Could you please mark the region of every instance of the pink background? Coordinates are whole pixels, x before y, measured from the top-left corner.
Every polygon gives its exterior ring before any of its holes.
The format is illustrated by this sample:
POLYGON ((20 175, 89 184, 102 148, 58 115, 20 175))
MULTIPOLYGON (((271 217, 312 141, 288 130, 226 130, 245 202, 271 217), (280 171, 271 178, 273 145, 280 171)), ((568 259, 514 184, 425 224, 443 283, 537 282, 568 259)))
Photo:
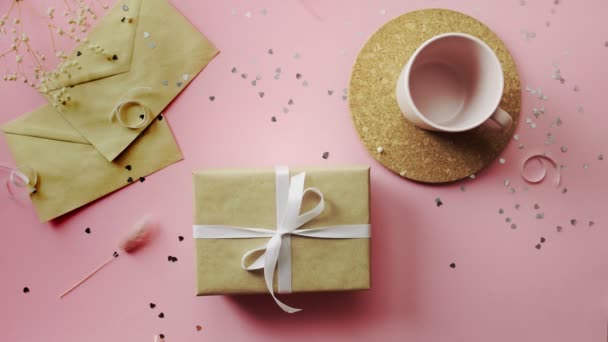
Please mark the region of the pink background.
MULTIPOLYGON (((168 341, 312 341, 606 341, 608 314, 608 269, 606 183, 608 156, 605 109, 608 68, 608 27, 605 23, 608 3, 597 0, 525 0, 435 0, 328 1, 306 0, 323 20, 316 19, 297 1, 219 1, 173 0, 174 5, 217 45, 222 52, 165 112, 185 156, 185 160, 50 224, 39 224, 30 205, 1 198, 2 238, 0 242, 0 329, 3 341, 152 341, 155 333, 163 333, 168 341), (427 186, 407 181, 389 172, 368 155, 352 126, 347 103, 342 99, 356 55, 368 37, 388 20, 410 10, 439 6, 461 11, 484 21, 505 41, 516 61, 522 78, 522 119, 517 129, 519 141, 512 141, 503 154, 504 165, 497 161, 473 179, 445 186, 427 186), (367 292, 283 296, 286 302, 305 310, 291 316, 280 311, 269 296, 223 297, 194 297, 194 253, 191 230, 193 212, 191 171, 204 168, 288 165, 337 165, 363 163, 372 165, 373 289, 367 292), (163 226, 162 236, 135 256, 123 256, 63 300, 57 295, 114 252, 117 242, 137 219, 150 212, 163 226), (527 187, 519 175, 519 162, 530 151, 549 151, 565 168, 562 175, 566 194, 549 182, 527 187), (525 91, 525 86, 542 89, 549 99, 543 102, 525 91), (551 79, 554 63, 558 64, 566 83, 551 79), (531 111, 543 103, 547 112, 536 119, 531 111), (280 80, 273 79, 276 67, 283 69, 280 80), (263 76, 254 88, 249 82, 257 75, 263 76), (511 229, 505 218, 510 217, 518 229, 511 229), (544 144, 550 131, 556 141, 544 144), (535 248, 542 236, 546 239, 540 250, 535 248), (177 256, 178 262, 167 262, 167 255, 177 256), (440 208, 434 204, 437 196, 445 203, 440 208), (522 31, 535 32, 535 37, 528 39, 522 31), (564 124, 550 127, 559 116, 564 124), (528 117, 538 126, 525 124, 528 117)), ((44 104, 43 97, 20 85, 0 82, 2 123, 44 104)), ((0 162, 13 163, 5 141, 0 138, 0 162)))

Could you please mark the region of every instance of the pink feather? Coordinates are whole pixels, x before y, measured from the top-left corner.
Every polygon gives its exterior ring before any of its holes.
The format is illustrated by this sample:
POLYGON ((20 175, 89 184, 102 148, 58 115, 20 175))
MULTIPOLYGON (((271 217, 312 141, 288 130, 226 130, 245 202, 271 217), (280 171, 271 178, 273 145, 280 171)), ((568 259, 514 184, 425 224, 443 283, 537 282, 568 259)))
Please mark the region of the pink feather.
POLYGON ((133 230, 119 245, 120 249, 127 253, 132 253, 138 250, 148 243, 152 237, 157 225, 152 222, 148 217, 145 217, 136 224, 133 230))

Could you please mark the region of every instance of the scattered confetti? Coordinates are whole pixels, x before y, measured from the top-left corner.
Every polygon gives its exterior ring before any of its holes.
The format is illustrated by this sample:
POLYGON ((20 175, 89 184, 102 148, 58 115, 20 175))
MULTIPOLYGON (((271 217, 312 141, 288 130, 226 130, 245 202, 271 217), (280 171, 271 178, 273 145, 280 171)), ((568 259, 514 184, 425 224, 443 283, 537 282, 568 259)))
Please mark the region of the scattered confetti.
POLYGON ((297 73, 296 74, 296 79, 299 79, 297 80, 301 79, 302 75, 303 74, 297 73))
POLYGON ((541 244, 536 244, 535 248, 539 250, 541 249, 541 244))
POLYGON ((149 38, 150 37, 150 33, 148 32, 144 32, 143 35, 145 39, 149 38))
POLYGON ((164 318, 165 316, 163 312, 162 312, 157 316, 160 318, 164 318))
POLYGON ((386 10, 385 9, 381 9, 379 12, 380 15, 384 16, 386 14, 386 10))
POLYGON ((532 39, 536 37, 536 33, 534 32, 528 31, 524 29, 521 32, 524 36, 526 40, 526 41, 530 41, 532 39))
POLYGON ((506 161, 504 157, 503 159, 502 156, 499 160, 500 164, 505 164, 506 161))
POLYGON ((566 146, 561 146, 561 152, 566 153, 568 149, 567 148, 566 146))
POLYGON ((540 240, 541 243, 545 243, 546 241, 547 240, 543 237, 541 237, 540 240))
POLYGON ((265 93, 263 92, 258 92, 259 97, 262 98, 264 97, 265 93))
POLYGON ((328 90, 328 92, 327 92, 329 96, 333 95, 333 90, 328 90))
POLYGON ((77 51, 76 55, 79 56, 83 55, 82 54, 82 52, 81 51, 77 51))
POLYGON ((203 328, 199 325, 197 325, 196 328, 197 331, 201 331, 202 329, 203 328))
POLYGON ((91 232, 91 230, 88 226, 85 230, 86 235, 87 234, 90 234, 91 232))
POLYGON ((252 17, 252 13, 249 11, 248 11, 243 15, 247 18, 250 19, 252 17))
POLYGON ((509 217, 508 216, 505 220, 506 223, 510 223, 512 219, 509 217))
POLYGON ((576 226, 577 222, 577 221, 576 219, 572 219, 571 218, 570 223, 572 226, 576 226))
POLYGON ((288 104, 289 105, 293 105, 294 103, 295 102, 291 99, 289 99, 288 104))
POLYGON ((519 135, 518 134, 514 134, 513 139, 516 141, 520 140, 519 139, 519 135))
POLYGON ((310 84, 307 83, 309 82, 305 80, 305 82, 304 80, 302 84, 305 88, 306 87, 310 84))
POLYGON ((233 67, 231 70, 232 73, 237 73, 238 71, 236 67, 233 67))
POLYGON ((510 180, 506 179, 503 183, 505 187, 508 187, 510 184, 510 180))
POLYGON ((544 213, 537 213, 536 215, 536 219, 544 219, 544 213))
POLYGON ((595 225, 595 222, 592 220, 590 220, 589 223, 589 227, 591 227, 595 225))
POLYGON ((171 262, 176 262, 178 261, 177 257, 172 256, 168 256, 168 261, 171 262))
POLYGON ((573 91, 575 92, 578 92, 580 89, 578 85, 576 85, 573 87, 573 91))
POLYGON ((209 100, 212 101, 216 100, 215 99, 215 96, 209 96, 209 100))
POLYGON ((270 49, 266 52, 270 55, 273 55, 274 51, 273 53, 273 49, 270 49))
POLYGON ((537 210, 541 207, 537 204, 534 204, 534 209, 537 210))
POLYGON ((465 192, 466 189, 464 185, 461 185, 460 187, 460 191, 463 192, 465 192))
POLYGON ((129 11, 129 7, 127 5, 123 5, 122 8, 122 10, 126 12, 127 11, 129 11))
POLYGON ((156 43, 154 42, 150 42, 148 46, 149 46, 150 49, 154 49, 156 47, 156 43))
POLYGON ((300 59, 300 57, 301 57, 299 53, 295 53, 293 56, 294 59, 300 59))
POLYGON ((178 236, 178 239, 181 243, 184 239, 184 237, 182 236, 178 236))
POLYGON ((242 79, 246 79, 247 78, 247 74, 246 73, 242 73, 241 76, 242 79))
POLYGON ((377 150, 377 153, 382 154, 384 151, 383 147, 379 146, 378 146, 376 150, 377 150))
POLYGON ((589 167, 590 166, 586 163, 585 163, 582 165, 583 169, 588 169, 589 167))
POLYGON ((134 181, 132 177, 129 177, 127 180, 128 183, 132 183, 134 181))
POLYGON ((597 158, 600 162, 601 161, 604 159, 603 154, 599 154, 597 158))
POLYGON ((131 171, 132 170, 132 166, 130 165, 126 165, 125 168, 126 170, 131 171))
POLYGON ((275 116, 272 116, 271 118, 271 122, 276 122, 277 120, 275 116))
POLYGON ((517 211, 520 207, 520 204, 515 204, 515 208, 517 211))
POLYGON ((517 229, 517 225, 514 223, 512 224, 511 224, 510 228, 513 229, 517 229))
POLYGON ((282 110, 284 114, 287 114, 289 111, 289 109, 285 107, 283 107, 282 110))
POLYGON ((564 194, 568 192, 568 188, 564 187, 562 190, 563 195, 564 194))
POLYGON ((149 305, 151 309, 154 309, 156 306, 156 304, 152 303, 149 304, 149 305))
POLYGON ((436 205, 438 207, 442 206, 443 204, 442 200, 439 197, 435 199, 436 205))
POLYGON ((498 211, 499 214, 503 214, 504 212, 504 211, 501 207, 498 211))
POLYGON ((168 86, 169 83, 168 80, 164 80, 161 82, 163 86, 168 86))
POLYGON ((449 266, 449 267, 454 269, 455 267, 456 269, 456 264, 455 263, 451 263, 449 266))
POLYGON ((185 82, 186 81, 189 79, 189 74, 184 73, 182 76, 182 78, 185 82))
POLYGON ((252 80, 251 83, 252 86, 256 86, 257 84, 257 80, 252 80))
POLYGON ((143 183, 145 181, 145 177, 141 177, 140 176, 139 181, 143 183))
POLYGON ((328 159, 329 155, 329 152, 324 152, 322 156, 323 159, 328 159))
POLYGON ((181 82, 176 82, 176 86, 179 87, 180 87, 184 84, 181 82))
POLYGON ((562 226, 557 226, 556 228, 557 232, 562 232, 563 228, 562 226))
POLYGON ((260 10, 260 12, 262 15, 266 15, 268 12, 266 8, 264 8, 260 10))
POLYGON ((28 287, 24 287, 23 289, 23 293, 27 294, 28 292, 29 294, 30 290, 28 287))

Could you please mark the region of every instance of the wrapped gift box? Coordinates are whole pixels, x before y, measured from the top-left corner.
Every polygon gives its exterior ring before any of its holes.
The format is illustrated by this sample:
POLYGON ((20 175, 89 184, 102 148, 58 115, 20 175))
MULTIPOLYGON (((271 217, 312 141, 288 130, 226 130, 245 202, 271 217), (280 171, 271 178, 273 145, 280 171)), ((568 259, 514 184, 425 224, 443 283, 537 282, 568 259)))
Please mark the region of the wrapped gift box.
MULTIPOLYGON (((194 173, 195 208, 194 219, 195 231, 197 226, 225 226, 259 228, 277 230, 277 183, 275 171, 270 168, 253 170, 245 169, 208 170, 194 173)), ((290 237, 291 267, 291 292, 303 292, 357 290, 370 289, 370 253, 369 238, 313 238, 294 235, 290 237)), ((196 238, 197 295, 268 293, 263 270, 249 271, 241 268, 241 259, 246 252, 266 244, 270 238, 196 238)), ((349 225, 369 225, 369 166, 354 166, 335 168, 293 169, 289 171, 289 177, 305 171, 305 188, 312 187, 318 188, 323 194, 325 206, 321 214, 298 229, 303 229, 349 225)), ((302 199, 301 214, 319 204, 319 197, 306 194, 302 199)), ((275 272, 273 292, 280 293, 275 272)))

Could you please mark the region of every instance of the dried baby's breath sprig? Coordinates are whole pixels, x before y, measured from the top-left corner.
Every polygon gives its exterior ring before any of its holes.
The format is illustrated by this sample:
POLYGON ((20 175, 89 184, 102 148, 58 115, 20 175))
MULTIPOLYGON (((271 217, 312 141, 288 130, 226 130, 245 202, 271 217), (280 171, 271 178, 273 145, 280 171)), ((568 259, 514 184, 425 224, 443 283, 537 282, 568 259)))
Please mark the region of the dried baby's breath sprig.
MULTIPOLYGON (((77 60, 69 60, 68 56, 55 44, 60 40, 66 40, 78 43, 89 43, 86 35, 98 17, 96 6, 106 10, 110 7, 106 4, 101 4, 96 0, 90 3, 83 0, 65 0, 62 15, 57 15, 58 11, 53 7, 47 8, 44 16, 41 17, 25 6, 23 0, 12 0, 8 12, 0 16, 0 58, 6 66, 6 71, 0 75, 3 81, 12 82, 21 81, 27 86, 38 90, 42 93, 48 94, 50 89, 58 89, 57 80, 61 77, 72 78, 72 71, 82 69, 77 60), (54 56, 50 61, 45 54, 41 52, 45 47, 36 47, 31 43, 36 38, 30 36, 24 29, 23 20, 46 25, 50 35, 50 42, 54 56), (53 65, 58 65, 55 70, 51 72, 53 65)), ((54 92, 53 99, 57 104, 65 105, 70 102, 71 97, 65 88, 61 88, 58 92, 54 92)), ((109 51, 96 44, 96 50, 106 58, 111 57, 109 51)))

